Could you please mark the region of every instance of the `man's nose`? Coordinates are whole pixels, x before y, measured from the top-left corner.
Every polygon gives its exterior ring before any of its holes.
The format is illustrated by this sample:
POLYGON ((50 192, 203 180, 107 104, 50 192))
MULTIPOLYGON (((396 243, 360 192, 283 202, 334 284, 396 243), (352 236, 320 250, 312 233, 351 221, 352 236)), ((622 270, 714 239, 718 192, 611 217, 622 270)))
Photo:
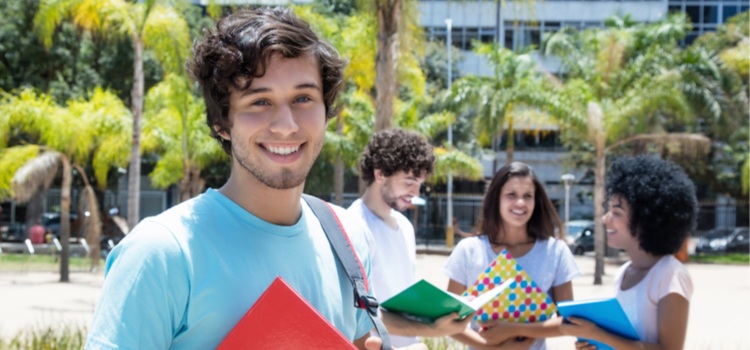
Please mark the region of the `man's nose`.
POLYGON ((276 108, 271 125, 271 132, 284 135, 288 135, 298 131, 299 127, 294 117, 294 113, 290 105, 285 104, 281 104, 276 108))

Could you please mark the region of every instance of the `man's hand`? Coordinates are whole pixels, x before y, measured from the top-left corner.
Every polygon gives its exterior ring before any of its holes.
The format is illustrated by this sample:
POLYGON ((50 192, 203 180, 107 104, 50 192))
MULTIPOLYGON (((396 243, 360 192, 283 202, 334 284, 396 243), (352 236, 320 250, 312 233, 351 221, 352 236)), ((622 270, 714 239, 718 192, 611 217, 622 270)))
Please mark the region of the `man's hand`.
POLYGON ((429 326, 433 330, 423 336, 435 337, 450 336, 464 331, 474 317, 474 313, 471 314, 462 319, 458 319, 459 315, 456 313, 452 313, 441 317, 429 326))
POLYGON ((466 329, 473 318, 474 314, 469 315, 463 319, 458 320, 459 316, 456 312, 443 316, 431 323, 424 323, 407 318, 397 313, 393 313, 383 309, 379 309, 384 323, 390 334, 403 336, 442 337, 457 334, 462 332, 466 329))
MULTIPOLYGON (((381 339, 377 337, 369 337, 365 342, 365 346, 367 350, 380 350, 382 343, 381 339)), ((427 345, 420 343, 406 347, 402 348, 397 349, 410 350, 428 350, 427 345)), ((398 348, 392 348, 395 350, 398 348)))

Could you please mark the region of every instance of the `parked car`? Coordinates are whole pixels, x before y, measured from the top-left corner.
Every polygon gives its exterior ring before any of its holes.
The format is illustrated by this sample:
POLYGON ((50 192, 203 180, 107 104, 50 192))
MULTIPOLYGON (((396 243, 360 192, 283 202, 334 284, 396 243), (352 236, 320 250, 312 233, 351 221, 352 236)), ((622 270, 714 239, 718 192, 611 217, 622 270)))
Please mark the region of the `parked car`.
MULTIPOLYGON (((60 239, 60 218, 61 214, 58 212, 49 212, 41 214, 41 225, 45 228, 45 232, 50 233, 56 238, 60 239)), ((78 237, 78 232, 74 228, 74 223, 77 219, 77 214, 72 212, 70 214, 70 222, 71 238, 78 237)))
POLYGON ((569 244, 571 251, 576 255, 582 255, 586 252, 594 251, 594 225, 585 229, 580 234, 573 242, 569 244))
POLYGON ((0 241, 7 242, 23 242, 27 237, 25 226, 24 224, 16 222, 12 223, 0 223, 0 241))
POLYGON ((738 252, 749 252, 748 227, 739 227, 735 228, 716 228, 709 231, 704 235, 696 238, 696 253, 715 253, 738 252))
POLYGON ((583 255, 585 252, 594 250, 594 221, 590 220, 576 220, 572 221, 568 221, 567 228, 566 242, 573 253, 577 255, 583 255))
POLYGON ((746 227, 736 227, 732 232, 726 246, 726 251, 734 253, 750 253, 750 228, 746 227))

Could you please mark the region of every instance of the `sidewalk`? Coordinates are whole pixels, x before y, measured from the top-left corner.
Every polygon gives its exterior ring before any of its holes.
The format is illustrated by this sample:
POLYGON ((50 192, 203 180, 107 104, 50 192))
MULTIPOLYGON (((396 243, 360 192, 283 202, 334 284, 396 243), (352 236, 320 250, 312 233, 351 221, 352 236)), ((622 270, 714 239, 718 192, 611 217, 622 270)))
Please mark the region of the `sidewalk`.
MULTIPOLYGON (((59 275, 53 272, 4 273, 0 274, 0 336, 7 338, 12 336, 22 329, 47 325, 63 324, 67 326, 87 326, 99 296, 103 278, 101 273, 71 273, 69 283, 58 283, 59 275)), ((714 349, 719 350, 750 349, 750 266, 718 265, 689 263, 687 267, 693 279, 695 291, 691 303, 687 337, 685 349, 714 349)), ((576 299, 606 297, 614 294, 612 281, 617 265, 606 264, 603 285, 593 286, 594 258, 589 256, 575 257, 583 274, 573 281, 576 299)), ((437 254, 418 254, 417 259, 418 278, 423 278, 438 286, 447 286, 448 279, 441 273, 448 256, 437 254)), ((551 341, 551 349, 573 349, 573 337, 560 337, 551 341)))

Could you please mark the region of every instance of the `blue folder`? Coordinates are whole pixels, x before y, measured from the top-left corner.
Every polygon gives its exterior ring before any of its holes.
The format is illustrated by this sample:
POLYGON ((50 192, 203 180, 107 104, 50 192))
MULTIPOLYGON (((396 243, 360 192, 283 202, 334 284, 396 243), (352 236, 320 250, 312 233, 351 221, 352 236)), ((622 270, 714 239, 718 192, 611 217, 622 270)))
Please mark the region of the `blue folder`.
MULTIPOLYGON (((611 333, 633 340, 640 340, 636 331, 616 298, 606 298, 604 299, 591 299, 585 300, 563 301, 557 303, 558 310, 563 317, 576 317, 586 319, 596 324, 601 328, 606 330, 611 333)), ((599 349, 614 350, 614 348, 606 344, 590 339, 583 339, 579 338, 579 340, 588 342, 594 345, 599 349)))

